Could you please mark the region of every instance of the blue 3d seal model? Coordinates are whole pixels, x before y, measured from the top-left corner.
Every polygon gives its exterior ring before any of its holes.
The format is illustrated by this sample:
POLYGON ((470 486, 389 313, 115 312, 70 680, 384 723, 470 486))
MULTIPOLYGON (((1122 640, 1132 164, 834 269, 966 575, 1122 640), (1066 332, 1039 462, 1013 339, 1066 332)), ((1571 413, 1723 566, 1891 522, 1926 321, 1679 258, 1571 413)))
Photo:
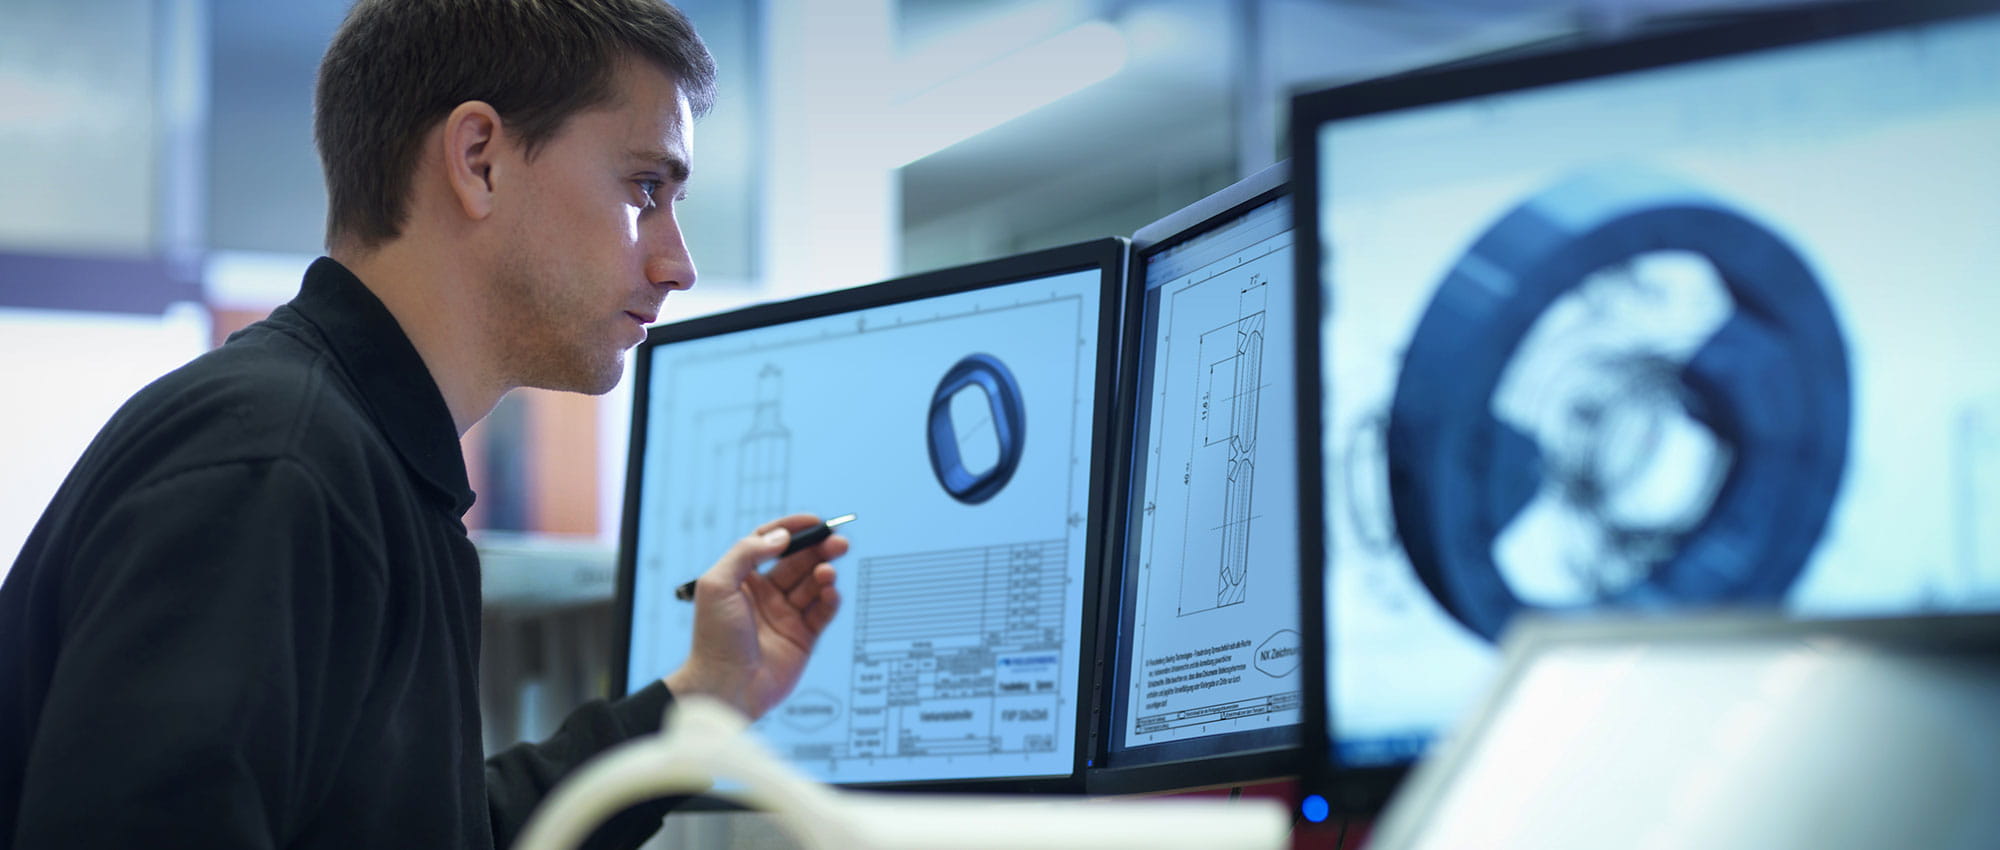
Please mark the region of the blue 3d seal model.
POLYGON ((1000 360, 982 352, 965 356, 945 374, 934 393, 929 410, 928 437, 929 457, 938 481, 953 498, 967 504, 979 504, 993 497, 1007 484, 1020 462, 1025 436, 1025 417, 1020 388, 1014 376, 1000 360), (968 467, 967 442, 989 429, 997 443, 997 460, 983 470, 968 467), (985 405, 967 405, 954 413, 954 401, 961 392, 981 392, 985 405), (967 408, 980 409, 980 421, 956 422, 953 416, 967 413, 967 408))
POLYGON ((1605 444, 1619 405, 1646 407, 1635 418, 1666 415, 1690 421, 1718 446, 1703 507, 1679 521, 1657 525, 1600 523, 1596 533, 1636 554, 1625 574, 1599 584, 1576 607, 1656 608, 1689 605, 1770 605, 1780 601, 1804 567, 1827 521, 1845 468, 1851 407, 1848 356, 1837 319, 1814 273, 1785 241, 1760 222, 1674 177, 1631 167, 1585 171, 1565 178, 1510 210, 1477 239, 1433 295, 1405 354, 1386 433, 1391 503, 1399 537, 1420 580, 1452 616, 1478 635, 1495 639, 1515 613, 1526 608, 1567 608, 1526 599, 1495 558, 1496 540, 1551 483, 1562 502, 1589 518, 1617 479, 1589 454, 1605 444), (1595 358, 1591 367, 1611 376, 1612 395, 1563 410, 1564 433, 1584 447, 1556 445, 1547 434, 1528 433, 1496 414, 1495 393, 1536 323, 1556 302, 1605 269, 1662 252, 1696 256, 1712 267, 1732 311, 1684 359, 1635 354, 1595 358))

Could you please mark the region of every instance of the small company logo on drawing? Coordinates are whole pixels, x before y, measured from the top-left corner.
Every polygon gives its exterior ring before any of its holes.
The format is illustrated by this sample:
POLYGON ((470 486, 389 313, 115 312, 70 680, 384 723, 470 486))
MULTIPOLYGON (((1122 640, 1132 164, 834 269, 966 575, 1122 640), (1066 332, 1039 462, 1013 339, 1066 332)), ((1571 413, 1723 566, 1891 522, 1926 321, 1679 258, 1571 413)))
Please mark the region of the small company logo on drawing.
POLYGON ((1299 666, 1300 636, 1295 630, 1285 629, 1277 632, 1266 639, 1256 651, 1255 666, 1261 672, 1274 678, 1281 678, 1293 672, 1299 666))

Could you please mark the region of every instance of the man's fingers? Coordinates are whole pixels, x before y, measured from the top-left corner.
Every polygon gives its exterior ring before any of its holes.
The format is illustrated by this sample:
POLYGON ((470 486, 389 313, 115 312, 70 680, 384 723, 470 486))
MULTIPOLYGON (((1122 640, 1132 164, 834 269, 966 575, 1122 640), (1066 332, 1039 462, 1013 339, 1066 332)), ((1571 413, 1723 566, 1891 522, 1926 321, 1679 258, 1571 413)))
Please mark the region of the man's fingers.
POLYGON ((762 638, 781 638, 808 652, 815 644, 819 631, 810 625, 809 613, 793 605, 788 594, 775 587, 763 575, 751 575, 743 585, 749 590, 758 621, 758 630, 762 638))
MULTIPOLYGON (((790 535, 812 527, 819 522, 818 516, 807 513, 798 513, 764 523, 749 535, 737 541, 701 580, 716 584, 718 590, 734 591, 760 563, 777 556, 790 541, 790 535)), ((780 583, 780 588, 789 588, 796 578, 780 583)))
POLYGON ((786 601, 794 607, 802 611, 812 604, 820 595, 821 589, 834 583, 835 571, 831 564, 822 562, 816 565, 810 573, 786 591, 786 601))
POLYGON ((789 591, 796 589, 815 568, 820 563, 837 559, 849 551, 849 541, 844 537, 836 534, 821 542, 779 562, 767 575, 779 589, 789 591))
POLYGON ((716 591, 733 592, 764 561, 776 556, 790 540, 790 530, 776 523, 768 523, 756 532, 736 541, 717 563, 699 579, 698 583, 711 585, 716 591))
MULTIPOLYGON (((762 535, 781 528, 793 534, 806 530, 819 523, 819 516, 808 513, 797 513, 764 523, 757 528, 753 535, 762 535)), ((796 575, 785 575, 784 570, 784 562, 780 563, 768 576, 782 589, 787 589, 798 580, 796 575)), ((782 547, 765 557, 775 556, 782 547)))
POLYGON ((805 612, 805 620, 808 627, 815 636, 823 632, 838 610, 841 601, 839 591, 831 585, 825 585, 821 589, 817 603, 805 612))
POLYGON ((762 534, 774 529, 781 527, 793 532, 797 532, 811 527, 821 521, 817 515, 808 513, 797 513, 767 522, 758 527, 752 534, 762 534))

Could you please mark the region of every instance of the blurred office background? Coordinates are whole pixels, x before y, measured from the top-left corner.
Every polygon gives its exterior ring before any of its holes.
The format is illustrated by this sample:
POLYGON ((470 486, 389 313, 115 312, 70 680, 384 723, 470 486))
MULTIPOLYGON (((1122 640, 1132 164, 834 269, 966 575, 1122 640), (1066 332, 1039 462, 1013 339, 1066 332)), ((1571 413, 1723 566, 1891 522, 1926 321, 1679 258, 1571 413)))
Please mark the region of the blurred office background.
MULTIPOLYGON (((699 288, 668 300, 664 321, 1107 235, 1123 235, 1285 156, 1283 124, 1290 94, 1418 66, 1563 39, 1604 37, 1669 20, 1738 12, 1770 2, 1666 0, 684 0, 722 70, 718 107, 696 128, 696 177, 679 215, 701 272, 699 288)), ((311 135, 311 90, 318 60, 348 0, 5 0, 0 3, 0 365, 0 571, 10 564, 44 505, 98 426, 130 393, 288 299, 322 242, 325 197, 311 135)), ((487 555, 488 745, 548 732, 572 703, 608 690, 613 576, 631 386, 601 398, 530 392, 515 393, 464 441, 480 502, 469 519, 487 555)))

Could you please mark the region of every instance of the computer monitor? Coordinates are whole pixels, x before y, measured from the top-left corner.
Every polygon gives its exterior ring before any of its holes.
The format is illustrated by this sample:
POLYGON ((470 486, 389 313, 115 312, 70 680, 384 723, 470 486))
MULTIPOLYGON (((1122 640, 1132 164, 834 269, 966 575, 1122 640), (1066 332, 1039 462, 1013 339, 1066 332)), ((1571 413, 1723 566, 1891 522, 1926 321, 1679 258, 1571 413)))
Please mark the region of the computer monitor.
POLYGON ((1113 486, 1115 539, 1106 579, 1105 708, 1099 719, 1099 747, 1087 782, 1092 793, 1130 793, 1211 786, 1295 775, 1300 716, 1296 462, 1292 385, 1292 232, 1285 166, 1273 166, 1135 233, 1128 277, 1121 365, 1119 483, 1113 486))
POLYGON ((1991 847, 2000 829, 2000 715, 2000 615, 1952 614, 1904 618, 1804 619, 1735 616, 1690 620, 1527 621, 1504 640, 1500 666, 1472 714, 1414 772, 1371 834, 1368 846, 1388 850, 1477 847, 1555 850, 1635 846, 1756 850, 1857 850, 1893 846, 1962 850, 1991 847))
POLYGON ((1300 241, 1299 309, 1303 450, 1303 548, 1322 568, 1305 570, 1308 722, 1318 780, 1336 809, 1370 809, 1483 688, 1496 669, 1495 643, 1516 613, 1597 610, 1775 609, 1803 616, 1984 608, 2000 601, 2000 313, 2000 13, 1991 1, 1823 5, 1561 52, 1365 82, 1296 98, 1292 126, 1300 241))
POLYGON ((690 647, 694 608, 674 591, 709 568, 732 542, 767 520, 797 512, 859 517, 841 528, 853 549, 835 565, 843 601, 793 693, 756 724, 762 739, 813 776, 839 785, 1079 791, 1096 615, 1119 282, 1127 248, 1123 239, 1105 239, 657 327, 639 349, 619 584, 623 653, 616 687, 634 691, 679 667, 690 647))

